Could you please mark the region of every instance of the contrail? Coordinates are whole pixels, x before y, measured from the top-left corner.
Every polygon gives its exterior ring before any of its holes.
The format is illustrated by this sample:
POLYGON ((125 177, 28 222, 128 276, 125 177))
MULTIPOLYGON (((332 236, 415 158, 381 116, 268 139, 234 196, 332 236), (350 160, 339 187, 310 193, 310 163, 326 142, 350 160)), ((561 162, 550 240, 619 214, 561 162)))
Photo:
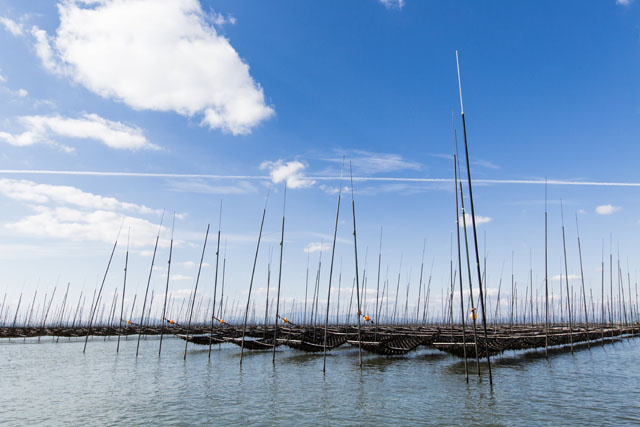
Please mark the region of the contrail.
MULTIPOLYGON (((199 174, 159 173, 128 172, 74 171, 52 170, 26 170, 0 169, 0 175, 60 175, 83 176, 133 177, 146 178, 192 178, 222 180, 270 180, 270 175, 233 175, 199 174)), ((523 180, 519 179, 475 179, 474 182, 484 184, 545 185, 545 181, 549 185, 585 186, 610 187, 640 187, 640 182, 618 182, 596 181, 575 181, 551 179, 552 180, 536 179, 523 180)), ((393 182, 416 183, 450 183, 454 180, 448 178, 415 178, 393 177, 353 177, 353 181, 366 182, 393 182)), ((305 176, 303 178, 318 181, 340 181, 340 176, 305 176)))

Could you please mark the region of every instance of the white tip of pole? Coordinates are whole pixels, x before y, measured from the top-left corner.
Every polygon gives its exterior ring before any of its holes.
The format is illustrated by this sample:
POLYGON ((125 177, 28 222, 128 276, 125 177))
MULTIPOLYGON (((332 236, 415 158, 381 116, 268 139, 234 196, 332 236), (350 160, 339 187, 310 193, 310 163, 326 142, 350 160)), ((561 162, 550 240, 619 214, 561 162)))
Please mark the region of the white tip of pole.
POLYGON ((457 49, 456 52, 456 61, 458 77, 459 88, 459 92, 461 108, 461 113, 464 114, 463 103, 462 99, 461 84, 460 70, 459 63, 459 57, 457 49))

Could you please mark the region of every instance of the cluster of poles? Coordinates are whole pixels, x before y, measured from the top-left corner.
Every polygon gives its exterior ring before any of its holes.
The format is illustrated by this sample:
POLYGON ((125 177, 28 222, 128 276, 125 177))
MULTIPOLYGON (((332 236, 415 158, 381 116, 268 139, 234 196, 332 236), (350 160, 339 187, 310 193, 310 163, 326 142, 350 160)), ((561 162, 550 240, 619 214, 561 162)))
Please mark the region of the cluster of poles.
MULTIPOLYGON (((354 262, 355 269, 348 306, 341 309, 342 261, 338 278, 337 296, 332 295, 336 245, 342 196, 343 173, 345 164, 343 159, 330 258, 326 310, 321 314, 320 276, 322 265, 322 251, 319 258, 315 281, 311 286, 312 296, 309 300, 309 257, 307 261, 304 301, 281 302, 287 187, 284 183, 276 295, 270 298, 272 253, 269 258, 263 325, 273 327, 273 361, 279 328, 290 325, 318 327, 324 324, 323 370, 325 369, 329 324, 351 325, 355 322, 360 366, 362 366, 362 327, 377 332, 379 327, 394 325, 451 325, 462 323, 462 348, 467 379, 467 339, 471 336, 480 375, 478 354, 485 354, 490 384, 493 380, 489 348, 479 349, 480 345, 488 346, 490 328, 526 326, 544 328, 546 353, 551 327, 560 324, 568 326, 571 348, 573 352, 573 327, 585 325, 588 338, 590 327, 619 324, 627 326, 637 324, 639 310, 637 285, 632 289, 630 272, 622 269, 619 258, 615 269, 611 250, 609 254, 608 300, 605 276, 604 241, 603 246, 601 293, 599 304, 585 289, 581 242, 576 214, 577 243, 580 265, 580 288, 577 294, 569 282, 564 216, 561 204, 564 271, 560 275, 559 297, 555 297, 553 286, 549 286, 548 263, 548 218, 545 185, 545 257, 544 288, 535 287, 531 267, 524 297, 518 297, 512 262, 510 300, 501 299, 503 281, 501 276, 495 301, 491 301, 486 291, 486 256, 480 257, 465 115, 463 105, 459 61, 456 53, 464 150, 463 156, 466 172, 466 186, 462 174, 457 133, 452 112, 452 126, 457 262, 450 258, 450 287, 440 295, 441 305, 439 314, 429 311, 433 265, 427 279, 424 260, 426 238, 422 252, 417 301, 409 304, 410 281, 406 286, 405 304, 400 301, 402 257, 394 292, 388 273, 381 286, 382 229, 380 235, 375 300, 368 298, 366 266, 360 276, 355 202, 351 162, 349 164, 354 262), (458 315, 454 297, 457 292, 459 303, 458 315), (331 313, 331 296, 337 300, 331 313), (492 311, 493 321, 487 318, 492 311)), ((139 354, 141 337, 147 334, 160 334, 158 354, 161 354, 164 334, 186 333, 184 353, 186 359, 190 334, 209 333, 209 358, 215 330, 222 325, 235 325, 241 333, 240 365, 243 359, 247 328, 260 322, 252 296, 266 213, 271 190, 270 183, 262 213, 246 302, 224 299, 226 252, 220 260, 222 203, 220 209, 215 254, 215 272, 212 298, 198 297, 198 290, 210 229, 207 225, 194 287, 189 296, 182 299, 172 298, 169 290, 174 239, 175 212, 173 216, 165 287, 161 304, 156 303, 153 313, 154 292, 149 293, 164 216, 163 212, 155 243, 144 295, 135 294, 131 306, 125 306, 129 257, 129 236, 125 256, 122 292, 115 291, 109 305, 103 298, 104 288, 123 227, 121 223, 102 279, 91 297, 88 313, 85 313, 87 296, 82 290, 75 306, 68 300, 69 284, 60 303, 51 311, 57 287, 36 306, 38 290, 21 314, 22 292, 14 311, 6 303, 6 292, 0 306, 0 328, 30 328, 42 336, 46 328, 53 326, 59 330, 82 328, 84 336, 83 353, 96 327, 109 327, 118 338, 116 352, 120 349, 120 337, 137 333, 136 358, 139 354), (135 318, 136 300, 139 305, 139 315, 135 318)))

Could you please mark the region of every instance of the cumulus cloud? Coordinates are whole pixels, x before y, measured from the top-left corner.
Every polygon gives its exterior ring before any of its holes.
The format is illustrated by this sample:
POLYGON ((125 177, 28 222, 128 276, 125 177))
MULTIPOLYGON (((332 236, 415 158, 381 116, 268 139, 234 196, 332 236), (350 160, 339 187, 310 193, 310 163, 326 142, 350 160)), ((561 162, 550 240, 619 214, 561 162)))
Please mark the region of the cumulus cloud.
POLYGON ((95 114, 85 114, 77 118, 70 118, 57 115, 47 116, 43 115, 29 116, 21 116, 18 120, 26 130, 22 133, 16 134, 0 131, 0 140, 15 146, 28 146, 33 144, 50 142, 52 136, 80 139, 91 139, 96 140, 111 148, 132 150, 143 149, 158 149, 158 147, 147 140, 140 128, 128 126, 122 123, 105 119, 95 114))
POLYGON ((304 248, 304 252, 307 253, 312 253, 322 251, 324 247, 322 243, 318 242, 313 242, 309 244, 304 248))
MULTIPOLYGON (((88 211, 65 207, 34 206, 35 214, 27 216, 13 223, 4 224, 6 228, 24 235, 40 237, 49 237, 77 241, 99 241, 112 243, 116 233, 123 219, 123 215, 117 212, 101 210, 88 211)), ((130 243, 132 247, 145 246, 152 243, 158 230, 158 225, 141 218, 125 216, 125 225, 131 229, 130 243)))
POLYGON ((285 163, 282 159, 274 162, 270 161, 265 161, 260 165, 260 169, 265 170, 269 170, 271 178, 274 183, 278 183, 286 181, 288 187, 293 189, 298 188, 306 188, 312 186, 315 182, 315 181, 305 177, 303 172, 306 167, 306 165, 299 161, 291 161, 285 163))
POLYGON ((402 9, 406 1, 402 0, 380 0, 378 1, 388 9, 402 9))
MULTIPOLYGON (((40 184, 25 180, 0 179, 0 195, 12 200, 24 203, 34 212, 19 219, 4 224, 4 228, 24 236, 47 237, 73 241, 99 241, 112 243, 116 232, 124 221, 124 226, 130 229, 130 247, 143 247, 153 244, 158 230, 158 224, 133 215, 148 214, 158 215, 160 211, 151 209, 145 206, 121 201, 111 197, 107 197, 83 191, 76 187, 60 185, 40 184)), ((169 243, 167 239, 160 239, 160 245, 166 247, 169 243)), ((162 232, 166 234, 166 227, 162 227, 162 232)))
MULTIPOLYGON (((69 76, 75 81, 103 97, 116 99, 135 109, 173 111, 186 116, 202 115, 202 124, 234 134, 248 134, 254 126, 273 115, 275 110, 266 102, 262 87, 254 81, 249 72, 249 66, 243 61, 227 39, 217 33, 216 29, 210 25, 197 0, 65 0, 59 4, 60 25, 53 37, 35 26, 31 31, 36 41, 36 50, 44 66, 51 71, 69 76)), ((212 20, 219 25, 236 20, 215 15, 212 20)))
POLYGON ((122 202, 112 197, 107 197, 83 191, 77 188, 72 186, 41 184, 26 180, 0 179, 0 194, 12 199, 25 202, 41 204, 48 203, 66 204, 84 208, 93 209, 120 210, 146 214, 153 213, 159 213, 159 211, 151 209, 145 206, 132 203, 122 202))
POLYGON ((0 15, 0 25, 2 25, 5 29, 6 30, 15 36, 19 36, 23 34, 24 30, 22 24, 18 23, 11 19, 6 17, 1 17, 0 15))
POLYGON ((621 207, 610 205, 612 204, 608 204, 606 205, 602 205, 598 206, 595 208, 595 212, 600 215, 608 215, 612 214, 621 210, 621 207))
MULTIPOLYGON (((463 218, 462 214, 459 218, 459 227, 463 228, 465 223, 462 221, 466 221, 466 225, 467 227, 471 227, 473 226, 472 222, 472 218, 470 214, 469 213, 465 213, 463 218)), ((475 216, 476 224, 477 225, 484 224, 490 222, 493 218, 477 215, 475 216)))

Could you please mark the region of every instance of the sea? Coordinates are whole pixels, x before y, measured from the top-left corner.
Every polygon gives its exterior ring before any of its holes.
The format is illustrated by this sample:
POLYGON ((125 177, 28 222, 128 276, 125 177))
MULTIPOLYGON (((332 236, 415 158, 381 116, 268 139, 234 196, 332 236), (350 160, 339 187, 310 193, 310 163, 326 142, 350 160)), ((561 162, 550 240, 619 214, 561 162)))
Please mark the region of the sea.
POLYGON ((355 426, 392 425, 640 425, 640 338, 624 339, 602 345, 581 346, 571 353, 568 348, 551 349, 547 358, 543 351, 507 352, 492 359, 493 385, 490 386, 486 362, 481 363, 479 377, 474 359, 468 362, 469 380, 465 380, 464 362, 458 358, 430 349, 419 349, 404 356, 388 357, 364 353, 361 367, 356 347, 343 346, 328 353, 324 373, 322 354, 310 354, 282 347, 276 350, 275 364, 271 351, 246 351, 240 365, 240 348, 232 344, 214 345, 209 359, 208 347, 189 344, 185 361, 183 357, 185 342, 175 337, 164 337, 161 356, 158 354, 159 338, 150 336, 142 340, 136 358, 136 336, 131 336, 120 343, 120 351, 116 353, 116 338, 92 337, 83 355, 84 339, 53 338, 0 340, 0 424, 5 426, 58 425, 81 426, 91 425, 160 426, 207 425, 351 425, 355 426))

